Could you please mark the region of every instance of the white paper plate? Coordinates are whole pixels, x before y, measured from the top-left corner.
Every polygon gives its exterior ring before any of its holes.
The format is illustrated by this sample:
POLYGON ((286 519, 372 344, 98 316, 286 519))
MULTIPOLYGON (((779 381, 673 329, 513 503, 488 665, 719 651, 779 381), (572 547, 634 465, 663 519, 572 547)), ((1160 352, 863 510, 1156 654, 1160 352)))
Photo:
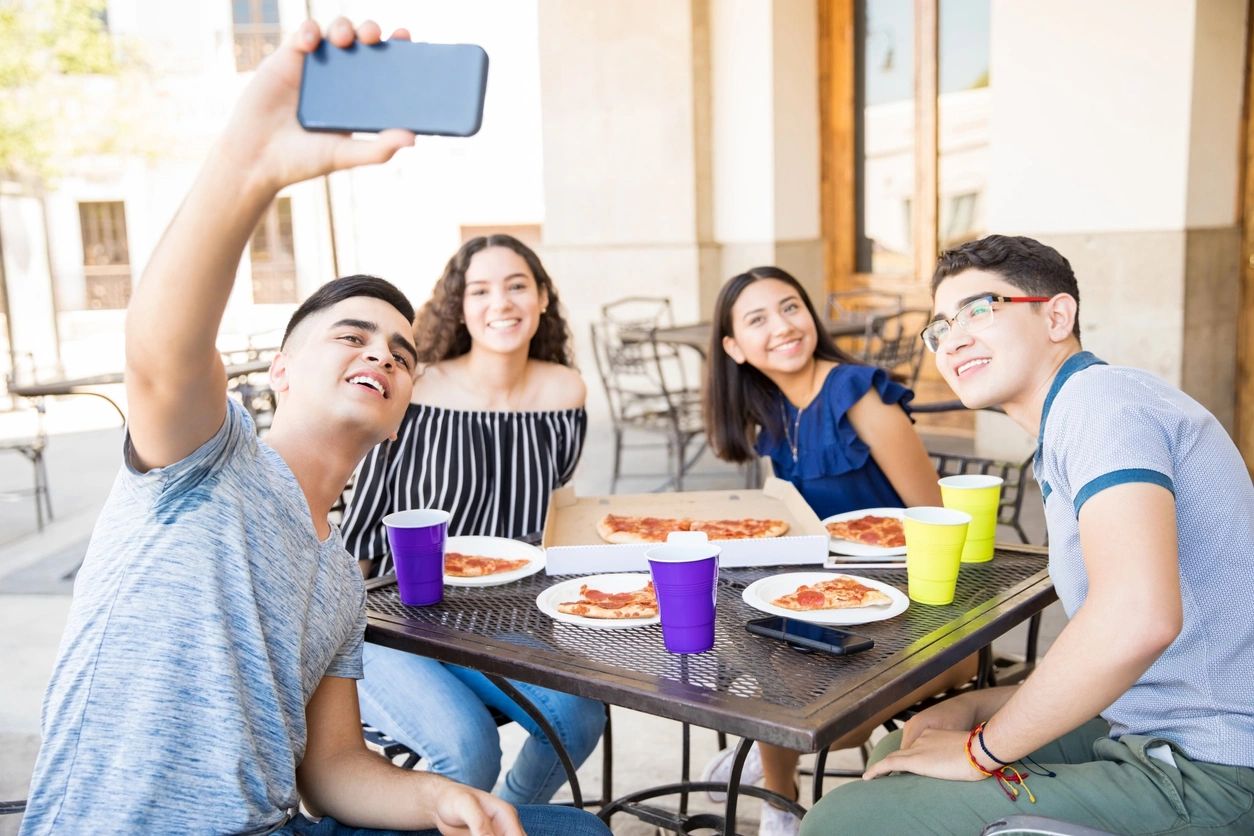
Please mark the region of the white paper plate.
MULTIPOLYGON (((852 541, 829 537, 829 550, 833 553, 860 558, 873 558, 878 559, 895 555, 903 555, 907 552, 904 546, 893 548, 874 546, 852 541)), ((893 517, 899 519, 904 518, 904 508, 869 508, 830 516, 822 520, 823 524, 846 521, 868 516, 893 517)))
POLYGON ((561 603, 578 600, 581 586, 585 584, 596 589, 607 592, 619 592, 639 590, 652 580, 648 573, 615 573, 590 576, 582 576, 558 583, 541 592, 537 599, 537 605, 542 612, 559 622, 580 626, 602 629, 618 629, 650 625, 660 623, 660 617, 634 619, 598 619, 560 613, 556 606, 561 603))
POLYGON ((888 595, 892 602, 888 604, 855 608, 808 611, 797 611, 775 606, 770 601, 793 592, 802 584, 813 584, 840 576, 844 573, 826 572, 790 572, 763 578, 749 585, 742 593, 743 600, 752 607, 766 613, 803 621, 828 625, 854 625, 889 619, 905 611, 909 605, 908 597, 895 587, 876 580, 854 575, 843 575, 888 595))
POLYGON ((444 583, 450 586, 473 587, 489 587, 507 584, 539 572, 545 565, 544 551, 534 546, 513 539, 485 536, 454 536, 447 539, 445 551, 479 556, 508 559, 526 559, 530 561, 527 565, 513 571, 478 577, 455 577, 445 574, 444 583))

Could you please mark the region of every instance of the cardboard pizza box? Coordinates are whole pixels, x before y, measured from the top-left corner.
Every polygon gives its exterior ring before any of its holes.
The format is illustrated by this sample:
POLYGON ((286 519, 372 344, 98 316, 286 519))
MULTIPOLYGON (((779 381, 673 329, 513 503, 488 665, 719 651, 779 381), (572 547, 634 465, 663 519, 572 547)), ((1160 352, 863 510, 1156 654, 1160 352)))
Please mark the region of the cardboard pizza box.
POLYGON ((663 517, 687 517, 704 519, 763 518, 787 520, 789 531, 784 537, 714 541, 722 548, 720 564, 727 567, 822 564, 828 554, 828 535, 820 520, 791 483, 771 476, 760 489, 612 495, 604 497, 577 497, 572 484, 551 493, 542 543, 546 556, 546 572, 551 575, 586 574, 621 571, 649 571, 645 552, 656 544, 606 544, 597 533, 596 524, 606 513, 663 517))

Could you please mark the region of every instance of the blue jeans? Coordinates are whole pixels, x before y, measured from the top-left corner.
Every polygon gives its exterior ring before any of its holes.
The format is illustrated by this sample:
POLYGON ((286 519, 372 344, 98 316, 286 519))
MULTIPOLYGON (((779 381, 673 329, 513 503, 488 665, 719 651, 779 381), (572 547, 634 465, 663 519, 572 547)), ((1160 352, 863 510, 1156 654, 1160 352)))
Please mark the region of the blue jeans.
MULTIPOLYGON (((530 735, 506 777, 500 797, 516 805, 546 803, 567 780, 559 758, 531 716, 480 673, 401 651, 367 643, 364 647, 364 677, 358 688, 362 719, 420 754, 435 773, 489 792, 494 788, 501 769, 500 738, 489 705, 520 724, 530 735)), ((510 681, 548 720, 577 767, 594 750, 604 725, 604 706, 598 702, 524 683, 510 681)))
MULTIPOLYGON (((607 826, 591 813, 577 809, 557 806, 524 806, 517 809, 525 833, 529 836, 608 836, 611 832, 607 826)), ((355 828, 340 823, 327 816, 316 824, 303 816, 298 816, 280 832, 300 836, 401 836, 402 832, 408 836, 440 836, 436 829, 418 831, 386 831, 355 828)))

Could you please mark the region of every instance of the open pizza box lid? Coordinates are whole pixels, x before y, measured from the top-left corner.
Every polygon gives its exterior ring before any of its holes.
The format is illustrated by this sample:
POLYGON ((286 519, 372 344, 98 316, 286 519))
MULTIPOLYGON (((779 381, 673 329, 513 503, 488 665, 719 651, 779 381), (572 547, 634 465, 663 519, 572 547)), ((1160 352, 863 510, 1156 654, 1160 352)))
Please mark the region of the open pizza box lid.
POLYGON ((551 575, 586 574, 622 571, 649 571, 645 553, 658 543, 606 544, 597 533, 597 522, 607 514, 704 519, 764 518, 787 520, 790 529, 784 537, 714 541, 722 548, 720 565, 729 567, 822 564, 827 555, 829 539, 822 523, 790 482, 769 476, 761 489, 634 494, 623 494, 604 497, 577 497, 572 484, 551 493, 542 544, 546 554, 546 572, 551 575))

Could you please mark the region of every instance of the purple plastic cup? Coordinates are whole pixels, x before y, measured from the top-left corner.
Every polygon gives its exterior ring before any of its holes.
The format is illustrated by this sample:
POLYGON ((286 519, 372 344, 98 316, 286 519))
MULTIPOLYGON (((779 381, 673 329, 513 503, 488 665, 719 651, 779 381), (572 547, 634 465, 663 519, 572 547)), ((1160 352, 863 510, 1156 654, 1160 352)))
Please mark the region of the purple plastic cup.
POLYGON ((712 649, 714 642, 719 547, 707 542, 676 543, 674 534, 667 544, 649 549, 646 553, 658 602, 665 650, 674 653, 700 653, 712 649))
POLYGON ((399 594, 402 603, 411 606, 426 606, 440 603, 443 597, 444 554, 450 513, 435 509, 414 509, 389 514, 383 518, 395 567, 399 594))

